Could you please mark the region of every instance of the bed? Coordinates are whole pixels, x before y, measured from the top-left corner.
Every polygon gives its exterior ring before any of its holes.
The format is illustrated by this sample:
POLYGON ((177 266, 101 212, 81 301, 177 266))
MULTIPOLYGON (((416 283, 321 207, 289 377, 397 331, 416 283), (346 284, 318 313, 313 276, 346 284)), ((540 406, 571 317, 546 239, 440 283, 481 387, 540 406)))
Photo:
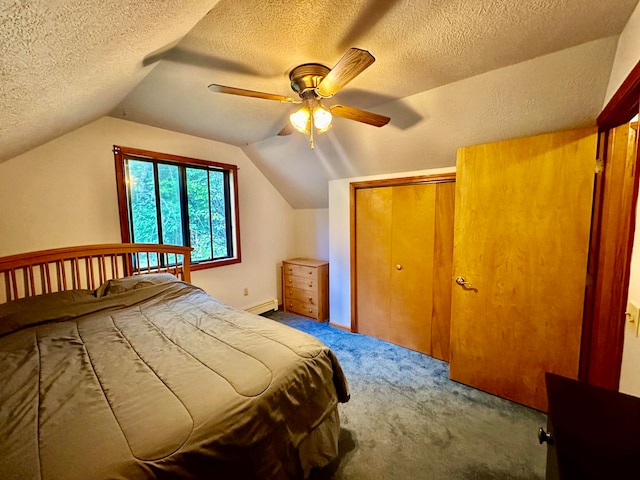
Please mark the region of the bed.
POLYGON ((190 478, 233 479, 305 479, 313 467, 322 467, 336 457, 339 428, 338 403, 349 401, 348 385, 334 353, 315 338, 268 319, 230 307, 190 284, 190 248, 153 245, 118 244, 59 249, 0 258, 0 470, 2 479, 109 479, 190 478))

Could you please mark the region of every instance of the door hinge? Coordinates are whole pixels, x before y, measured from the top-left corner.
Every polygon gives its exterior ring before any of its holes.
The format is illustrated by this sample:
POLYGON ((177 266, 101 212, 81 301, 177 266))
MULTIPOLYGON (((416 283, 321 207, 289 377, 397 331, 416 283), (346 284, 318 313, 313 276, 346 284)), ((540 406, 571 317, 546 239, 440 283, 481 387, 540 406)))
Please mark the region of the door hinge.
POLYGON ((600 159, 596 159, 595 166, 595 173, 597 174, 603 172, 605 167, 604 162, 604 161, 600 159))

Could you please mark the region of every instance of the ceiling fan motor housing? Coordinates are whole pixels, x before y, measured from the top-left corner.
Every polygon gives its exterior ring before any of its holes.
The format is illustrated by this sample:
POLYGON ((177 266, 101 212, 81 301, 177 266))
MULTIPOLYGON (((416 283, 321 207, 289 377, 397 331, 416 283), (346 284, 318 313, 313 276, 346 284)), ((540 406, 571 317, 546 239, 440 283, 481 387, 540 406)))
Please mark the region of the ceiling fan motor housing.
POLYGON ((298 66, 291 70, 289 76, 291 83, 291 88, 303 98, 309 97, 314 98, 316 97, 315 89, 329 72, 329 68, 321 64, 313 63, 306 63, 298 66))

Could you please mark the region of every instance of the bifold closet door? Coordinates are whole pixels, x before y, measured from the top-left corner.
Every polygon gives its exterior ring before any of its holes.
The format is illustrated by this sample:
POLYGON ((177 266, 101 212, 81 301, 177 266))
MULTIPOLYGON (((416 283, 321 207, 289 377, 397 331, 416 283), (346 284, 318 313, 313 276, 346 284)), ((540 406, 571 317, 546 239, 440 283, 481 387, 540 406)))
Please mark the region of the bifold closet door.
POLYGON ((446 183, 426 183, 358 189, 356 193, 356 304, 358 332, 448 360, 451 278, 454 182, 446 183))

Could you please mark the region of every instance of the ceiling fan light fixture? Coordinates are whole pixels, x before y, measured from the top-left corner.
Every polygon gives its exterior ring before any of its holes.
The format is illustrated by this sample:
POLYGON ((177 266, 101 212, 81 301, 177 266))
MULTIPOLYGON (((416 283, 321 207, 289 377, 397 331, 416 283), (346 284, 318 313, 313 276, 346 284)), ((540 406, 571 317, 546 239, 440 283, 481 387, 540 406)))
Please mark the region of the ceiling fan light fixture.
POLYGON ((310 130, 310 117, 311 117, 309 109, 307 107, 303 107, 290 115, 290 121, 294 128, 301 133, 308 134, 310 130))
POLYGON ((332 120, 332 114, 326 109, 320 105, 317 105, 313 110, 314 125, 318 130, 320 134, 326 131, 330 128, 332 120))
POLYGON ((292 114, 291 114, 289 118, 292 125, 299 132, 307 135, 310 133, 311 125, 311 110, 313 113, 313 127, 320 133, 324 133, 331 127, 332 119, 332 115, 329 110, 328 110, 321 105, 316 105, 312 110, 306 106, 301 108, 292 114))

